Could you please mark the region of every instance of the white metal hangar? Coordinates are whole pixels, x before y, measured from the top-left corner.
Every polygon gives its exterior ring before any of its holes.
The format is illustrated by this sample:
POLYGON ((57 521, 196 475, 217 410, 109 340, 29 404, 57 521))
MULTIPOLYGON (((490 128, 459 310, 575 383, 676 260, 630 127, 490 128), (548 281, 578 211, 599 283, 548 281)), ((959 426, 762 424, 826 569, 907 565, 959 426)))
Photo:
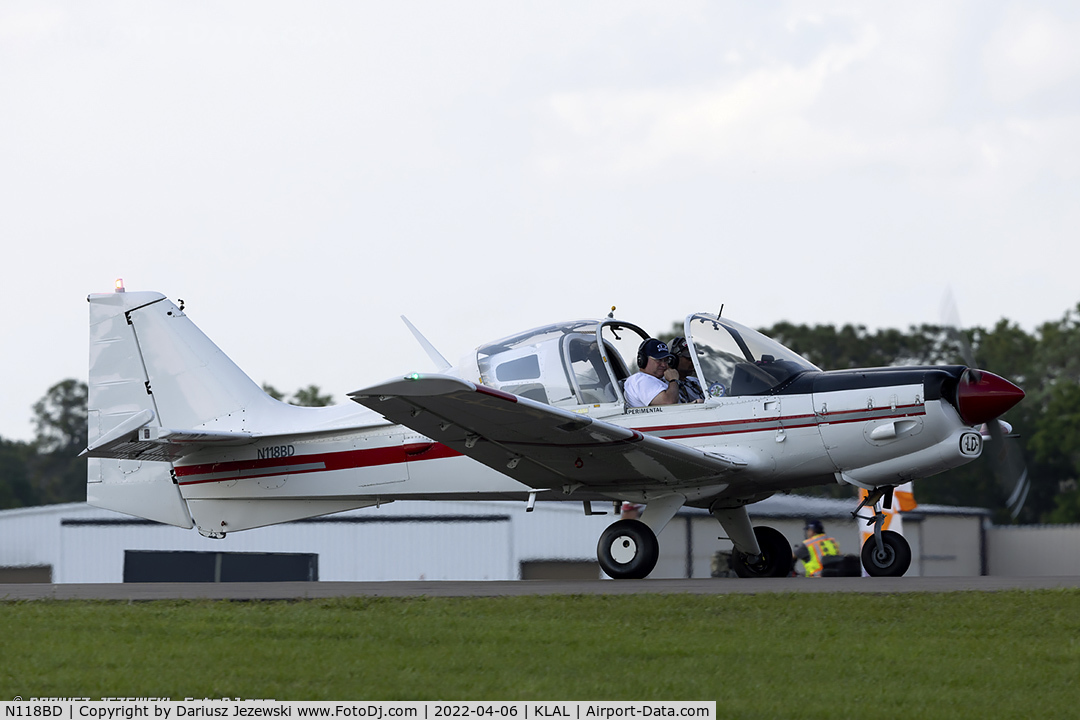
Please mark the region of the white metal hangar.
MULTIPOLYGON (((381 506, 235 533, 217 541, 186 530, 76 503, 0 511, 0 582, 86 583, 161 580, 274 580, 370 581, 387 580, 507 580, 558 577, 596 578, 601 575, 595 559, 595 541, 612 516, 585 514, 578 503, 541 503, 529 514, 520 502, 399 502, 381 506)), ((913 512, 904 514, 904 529, 914 553, 909 575, 1033 575, 1080 574, 1075 548, 1080 544, 1080 526, 1034 529, 992 527, 986 510, 921 505, 913 512), (1041 552, 1029 554, 1022 549, 1037 537, 1041 552)), ((717 572, 717 555, 731 550, 718 525, 705 511, 683 510, 661 535, 661 559, 652 578, 709 577, 717 572)), ((778 528, 793 544, 800 541, 806 517, 820 518, 845 553, 857 553, 859 529, 850 502, 782 494, 752 506, 753 521, 778 528)))

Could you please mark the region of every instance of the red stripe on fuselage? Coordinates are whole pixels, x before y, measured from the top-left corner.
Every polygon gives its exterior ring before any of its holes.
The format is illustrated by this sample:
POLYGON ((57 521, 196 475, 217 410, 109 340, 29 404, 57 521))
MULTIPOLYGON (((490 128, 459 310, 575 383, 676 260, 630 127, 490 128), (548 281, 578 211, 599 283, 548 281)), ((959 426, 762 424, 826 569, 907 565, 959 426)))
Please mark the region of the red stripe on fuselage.
POLYGON ((887 415, 878 415, 872 410, 849 410, 826 413, 821 415, 807 414, 788 416, 762 417, 682 425, 669 425, 638 428, 641 432, 652 434, 667 431, 685 431, 671 435, 665 435, 663 439, 698 437, 712 435, 729 435, 768 431, 778 424, 789 430, 798 428, 813 427, 822 424, 842 424, 875 420, 888 420, 913 416, 925 415, 925 404, 913 404, 898 407, 887 415))
POLYGON ((747 418, 736 420, 680 425, 660 426, 644 428, 639 428, 640 432, 651 433, 674 430, 688 431, 677 435, 665 436, 665 439, 672 437, 680 438, 710 435, 738 434, 750 432, 760 432, 770 428, 752 427, 747 427, 735 430, 724 428, 731 428, 735 426, 752 426, 766 424, 772 425, 782 422, 785 428, 807 427, 815 425, 817 421, 806 421, 814 419, 815 415, 800 415, 798 416, 747 418))
POLYGON ((180 484, 193 484, 209 482, 221 482, 258 477, 352 469, 458 456, 459 453, 440 443, 412 443, 379 448, 317 454, 295 455, 285 458, 274 458, 202 464, 175 467, 175 472, 180 484), (219 473, 230 473, 229 477, 189 480, 185 483, 182 478, 219 473), (296 466, 304 466, 322 463, 319 469, 300 469, 296 466), (260 469, 265 469, 266 473, 259 473, 260 469))

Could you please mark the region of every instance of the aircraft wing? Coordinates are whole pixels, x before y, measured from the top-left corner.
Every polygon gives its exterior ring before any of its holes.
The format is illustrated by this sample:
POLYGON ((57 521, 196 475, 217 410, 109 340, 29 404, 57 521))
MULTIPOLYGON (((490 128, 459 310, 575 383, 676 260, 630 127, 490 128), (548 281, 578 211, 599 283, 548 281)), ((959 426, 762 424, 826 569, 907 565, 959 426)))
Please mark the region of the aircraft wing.
POLYGON ((247 444, 253 440, 250 432, 227 432, 196 430, 174 430, 151 425, 156 415, 149 409, 144 409, 127 418, 93 442, 78 457, 130 459, 170 462, 189 453, 212 446, 247 444))
POLYGON ((351 398, 388 418, 527 485, 539 489, 588 487, 594 489, 680 488, 714 483, 747 467, 747 461, 730 455, 703 452, 673 442, 449 376, 418 374, 350 393, 351 398))

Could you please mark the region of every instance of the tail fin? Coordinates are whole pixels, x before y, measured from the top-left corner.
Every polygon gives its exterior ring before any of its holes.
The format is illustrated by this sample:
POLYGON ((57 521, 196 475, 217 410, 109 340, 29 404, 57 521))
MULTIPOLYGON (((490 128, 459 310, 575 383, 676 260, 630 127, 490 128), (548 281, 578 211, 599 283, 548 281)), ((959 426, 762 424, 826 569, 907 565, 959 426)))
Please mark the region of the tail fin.
POLYGON ((256 411, 264 421, 285 409, 257 386, 171 302, 158 292, 117 292, 90 295, 90 347, 88 417, 88 503, 183 527, 192 528, 192 519, 174 481, 169 460, 182 453, 176 439, 228 440, 250 437, 248 418, 256 411))
POLYGON ((179 308, 159 293, 131 292, 89 296, 91 308, 90 409, 110 413, 152 409, 162 427, 171 428, 244 431, 247 417, 254 410, 269 414, 283 407, 267 395, 185 316, 179 308))

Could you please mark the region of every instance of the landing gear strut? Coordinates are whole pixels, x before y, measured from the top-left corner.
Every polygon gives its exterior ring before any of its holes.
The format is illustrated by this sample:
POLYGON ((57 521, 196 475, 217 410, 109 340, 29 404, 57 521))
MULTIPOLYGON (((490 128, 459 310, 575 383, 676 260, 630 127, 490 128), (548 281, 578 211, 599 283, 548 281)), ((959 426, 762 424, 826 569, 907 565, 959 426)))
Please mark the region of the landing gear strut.
POLYGON ((884 507, 891 507, 893 486, 883 486, 870 491, 867 497, 863 500, 851 515, 867 521, 868 525, 874 525, 873 535, 864 543, 861 552, 861 561, 868 574, 875 577, 901 577, 908 570, 911 560, 911 547, 903 536, 893 531, 881 530, 885 520, 885 515, 877 505, 884 498, 884 507), (871 518, 857 514, 864 507, 871 507, 875 513, 871 518))

